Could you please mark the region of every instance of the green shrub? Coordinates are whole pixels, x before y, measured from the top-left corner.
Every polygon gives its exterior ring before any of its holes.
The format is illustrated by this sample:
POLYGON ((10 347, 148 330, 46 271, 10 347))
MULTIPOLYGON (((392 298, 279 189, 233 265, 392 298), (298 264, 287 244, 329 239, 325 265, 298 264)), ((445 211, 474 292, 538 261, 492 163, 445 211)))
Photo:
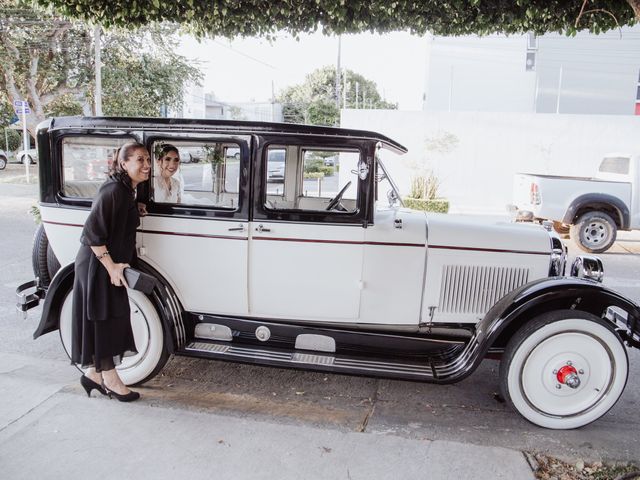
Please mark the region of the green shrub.
POLYGON ((323 166, 318 170, 324 174, 324 176, 332 176, 334 173, 334 168, 330 166, 323 166))
POLYGON ((430 200, 407 197, 403 199, 404 206, 411 209, 440 213, 448 213, 449 209, 449 201, 445 199, 436 199, 430 200))
POLYGON ((307 179, 311 179, 324 178, 325 174, 322 172, 304 172, 304 178, 307 179))

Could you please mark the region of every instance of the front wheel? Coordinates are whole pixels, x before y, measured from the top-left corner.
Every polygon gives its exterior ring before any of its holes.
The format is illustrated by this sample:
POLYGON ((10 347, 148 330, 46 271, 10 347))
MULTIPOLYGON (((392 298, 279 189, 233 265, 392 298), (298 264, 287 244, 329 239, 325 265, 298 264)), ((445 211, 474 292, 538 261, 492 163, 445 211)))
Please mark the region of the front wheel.
POLYGON ((572 310, 559 310, 542 315, 531 321, 513 336, 507 346, 500 367, 500 387, 503 396, 511 406, 529 421, 539 426, 554 429, 573 429, 589 424, 607 413, 619 399, 625 387, 628 374, 628 357, 622 341, 612 327, 603 320, 589 313, 572 310))
POLYGON ((7 159, 4 157, 0 156, 0 170, 4 170, 7 164, 7 159))
POLYGON ((610 248, 616 240, 617 232, 617 227, 615 222, 610 215, 599 211, 590 211, 580 216, 577 220, 575 224, 571 226, 570 233, 571 238, 576 242, 581 249, 589 253, 600 253, 604 252, 610 248))
POLYGON ((30 155, 26 154, 28 155, 23 155, 21 159, 21 163, 24 165, 30 165, 35 163, 30 155))
MULTIPOLYGON (((164 334, 160 317, 157 311, 149 299, 143 293, 133 290, 128 290, 131 313, 131 322, 135 343, 139 354, 123 358, 121 364, 116 367, 120 377, 126 385, 140 385, 150 380, 161 371, 169 356, 164 343, 164 334)), ((62 344, 67 354, 71 359, 72 323, 72 305, 73 289, 66 296, 61 309, 59 329, 62 344)))

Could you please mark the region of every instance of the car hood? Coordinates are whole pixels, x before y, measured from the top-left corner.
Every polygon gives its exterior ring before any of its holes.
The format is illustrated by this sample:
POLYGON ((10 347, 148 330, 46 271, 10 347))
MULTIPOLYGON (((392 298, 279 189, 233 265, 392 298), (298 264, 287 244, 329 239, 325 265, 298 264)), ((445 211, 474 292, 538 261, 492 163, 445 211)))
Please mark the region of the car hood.
POLYGON ((428 235, 428 247, 450 247, 455 249, 468 250, 509 251, 516 253, 551 253, 551 234, 540 225, 530 224, 514 223, 485 216, 473 216, 427 213, 428 235))

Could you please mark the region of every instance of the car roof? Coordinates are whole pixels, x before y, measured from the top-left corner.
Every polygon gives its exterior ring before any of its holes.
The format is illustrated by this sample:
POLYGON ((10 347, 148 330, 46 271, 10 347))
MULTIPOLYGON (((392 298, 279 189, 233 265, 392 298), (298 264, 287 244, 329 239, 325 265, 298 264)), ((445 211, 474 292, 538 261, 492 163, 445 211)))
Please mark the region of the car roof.
POLYGON ((401 154, 407 152, 406 148, 399 143, 379 133, 369 131, 343 128, 284 123, 203 119, 167 118, 108 117, 107 117, 57 117, 42 123, 39 127, 46 127, 49 131, 76 128, 122 129, 159 130, 165 129, 194 131, 214 128, 223 134, 227 130, 231 130, 235 133, 246 134, 263 134, 267 133, 293 135, 313 135, 372 140, 380 142, 387 148, 401 154))

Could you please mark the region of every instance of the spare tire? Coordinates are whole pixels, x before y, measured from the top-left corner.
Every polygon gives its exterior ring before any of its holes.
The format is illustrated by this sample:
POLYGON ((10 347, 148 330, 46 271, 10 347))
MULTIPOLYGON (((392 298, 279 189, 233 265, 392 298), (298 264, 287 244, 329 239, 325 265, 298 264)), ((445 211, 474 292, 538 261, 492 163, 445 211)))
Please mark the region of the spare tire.
POLYGON ((43 225, 40 223, 34 235, 32 251, 32 264, 34 275, 40 280, 40 284, 44 287, 48 287, 53 277, 60 267, 60 264, 51 248, 43 225))

